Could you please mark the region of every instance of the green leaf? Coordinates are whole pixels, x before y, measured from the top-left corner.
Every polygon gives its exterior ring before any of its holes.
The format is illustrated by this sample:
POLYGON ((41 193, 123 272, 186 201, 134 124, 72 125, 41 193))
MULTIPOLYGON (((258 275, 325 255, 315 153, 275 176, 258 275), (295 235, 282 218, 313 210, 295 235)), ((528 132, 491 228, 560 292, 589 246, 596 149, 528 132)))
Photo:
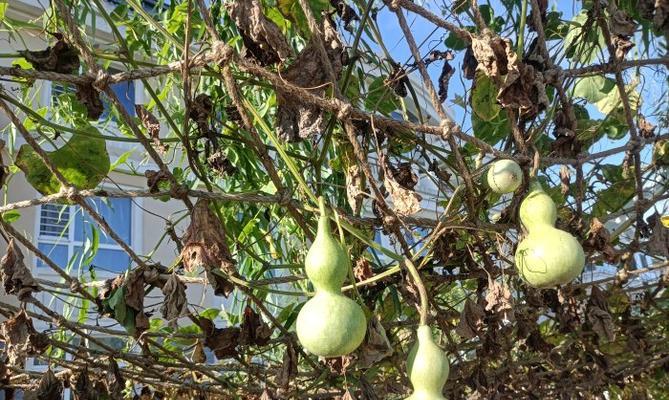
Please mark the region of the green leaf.
POLYGON ((608 97, 616 87, 614 80, 598 75, 578 79, 574 87, 574 96, 584 98, 590 103, 594 104, 608 97))
POLYGON ((493 81, 489 77, 482 73, 477 73, 475 83, 472 92, 472 97, 471 102, 474 113, 483 121, 492 121, 500 114, 501 108, 497 101, 497 89, 493 81))
POLYGON ((21 216, 21 215, 18 211, 14 210, 11 210, 1 214, 2 220, 6 222, 7 223, 12 223, 18 220, 21 216))
MULTIPOLYGON (((277 3, 278 8, 282 15, 297 26, 298 30, 306 37, 310 37, 310 30, 303 10, 298 0, 278 0, 277 3)), ((329 2, 326 0, 309 0, 309 4, 317 20, 320 20, 323 12, 329 9, 329 2)))
POLYGON ((583 10, 572 19, 569 25, 569 29, 565 37, 564 46, 568 58, 577 60, 584 63, 591 63, 596 60, 597 56, 601 49, 606 49, 606 42, 604 37, 594 18, 588 21, 588 14, 587 10, 583 10))
POLYGON ((635 188, 634 179, 625 179, 623 167, 619 165, 606 164, 601 166, 601 172, 606 181, 606 188, 596 192, 596 201, 593 205, 591 213, 593 217, 600 217, 612 212, 616 212, 626 205, 635 196, 635 188))
POLYGON ((216 319, 219 315, 221 311, 219 308, 209 308, 199 313, 199 316, 207 319, 212 320, 216 319))
POLYGON ((399 108, 399 103, 392 89, 384 84, 385 77, 377 77, 370 85, 368 89, 367 95, 365 98, 365 108, 371 112, 378 111, 387 115, 399 108))
MULTIPOLYGON (((69 183, 80 189, 93 189, 102 181, 109 171, 110 162, 106 147, 106 143, 96 128, 90 126, 85 128, 87 135, 75 134, 60 148, 52 152, 48 153, 48 157, 53 165, 64 177, 69 183)), ((37 190, 44 195, 56 194, 60 189, 61 185, 57 178, 51 172, 30 145, 24 144, 19 151, 15 163, 24 173, 29 183, 37 190)))
POLYGON ((6 11, 8 6, 7 0, 0 0, 0 21, 4 20, 6 11))
POLYGON ((112 163, 110 167, 110 171, 114 171, 118 167, 121 165, 125 164, 129 157, 133 154, 135 150, 133 149, 127 151, 120 155, 118 159, 113 163, 112 163))

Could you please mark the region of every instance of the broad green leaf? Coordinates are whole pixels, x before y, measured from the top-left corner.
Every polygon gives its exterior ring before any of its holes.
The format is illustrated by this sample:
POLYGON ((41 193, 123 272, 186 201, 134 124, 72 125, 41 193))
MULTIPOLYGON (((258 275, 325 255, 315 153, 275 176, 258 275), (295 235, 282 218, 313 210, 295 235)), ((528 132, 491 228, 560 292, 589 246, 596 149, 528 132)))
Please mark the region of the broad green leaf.
POLYGON ((368 94, 365 98, 365 107, 369 112, 377 111, 387 115, 396 110, 400 107, 395 94, 392 89, 384 84, 385 77, 376 77, 369 86, 367 92, 368 94))
POLYGON ((500 114, 501 108, 497 101, 497 89, 493 81, 489 77, 482 73, 476 73, 476 79, 472 93, 472 107, 475 114, 483 121, 492 121, 500 114))
POLYGON ((574 96, 584 98, 590 103, 594 104, 608 97, 616 88, 615 81, 609 78, 597 75, 578 79, 574 87, 574 96))
MULTIPOLYGON (((60 148, 48 154, 50 161, 69 183, 80 189, 94 189, 109 172, 110 162, 106 147, 106 143, 96 128, 90 126, 85 130, 89 135, 75 134, 60 148)), ((45 195, 57 193, 60 189, 61 185, 57 178, 51 172, 30 145, 24 144, 19 151, 15 163, 24 173, 28 181, 36 190, 45 195)))
POLYGON ((18 211, 14 210, 11 210, 1 214, 2 220, 6 222, 7 223, 12 223, 20 219, 21 215, 18 211))
POLYGON ((124 164, 125 164, 129 157, 133 154, 135 150, 133 149, 127 151, 120 155, 118 159, 110 166, 110 171, 114 171, 118 167, 124 164))
POLYGON ((606 49, 606 43, 603 34, 593 18, 588 21, 588 14, 587 10, 583 10, 573 18, 569 25, 569 29, 565 37, 564 46, 568 58, 577 60, 584 63, 591 63, 595 61, 601 49, 606 49))

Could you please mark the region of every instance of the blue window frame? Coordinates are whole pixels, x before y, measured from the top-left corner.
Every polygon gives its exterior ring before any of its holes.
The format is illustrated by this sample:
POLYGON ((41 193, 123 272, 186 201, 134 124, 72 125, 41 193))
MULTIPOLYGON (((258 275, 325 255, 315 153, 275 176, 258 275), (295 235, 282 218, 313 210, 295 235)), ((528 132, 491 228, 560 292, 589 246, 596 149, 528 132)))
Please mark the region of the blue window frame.
MULTIPOLYGON (((103 232, 95 221, 84 211, 79 206, 46 204, 41 206, 38 224, 38 248, 60 267, 65 269, 69 267, 74 269, 87 268, 91 265, 95 267, 96 272, 119 273, 123 272, 129 268, 131 264, 130 256, 110 237, 103 232), (99 245, 96 254, 83 254, 87 241, 91 241, 94 236, 94 229, 98 232, 99 245), (83 262, 84 256, 87 262, 83 262)), ((133 231, 133 204, 130 198, 110 198, 104 200, 100 198, 93 198, 87 200, 92 208, 99 213, 124 242, 131 246, 135 238, 133 231)), ((36 264, 38 268, 46 267, 45 263, 38 259, 36 264)))

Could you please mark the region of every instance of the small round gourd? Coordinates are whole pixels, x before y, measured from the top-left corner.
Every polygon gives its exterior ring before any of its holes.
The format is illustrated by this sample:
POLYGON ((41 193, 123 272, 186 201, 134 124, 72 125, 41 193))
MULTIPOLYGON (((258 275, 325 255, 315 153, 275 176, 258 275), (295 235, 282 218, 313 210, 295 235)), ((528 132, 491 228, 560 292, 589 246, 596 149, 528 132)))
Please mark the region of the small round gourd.
POLYGON ((519 165, 514 160, 503 159, 494 162, 487 171, 487 181, 488 185, 495 193, 502 194, 514 192, 521 184, 523 180, 523 173, 519 165))
POLYGON ((412 348, 408 356, 407 365, 408 375, 413 387, 414 393, 405 400, 445 400, 442 391, 449 374, 449 362, 447 357, 440 347, 435 343, 433 337, 430 327, 426 325, 420 325, 417 330, 417 341, 412 348))
POLYGON ((338 242, 332 237, 329 220, 325 213, 324 201, 320 198, 321 214, 318 224, 317 234, 305 258, 305 268, 307 276, 313 284, 316 291, 314 297, 305 303, 298 315, 296 322, 296 331, 300 342, 305 349, 312 353, 322 357, 339 357, 350 353, 357 349, 365 337, 367 326, 366 318, 362 309, 358 304, 341 293, 341 288, 349 271, 349 258, 338 242))
POLYGON ((585 263, 585 256, 581 245, 573 235, 554 227, 557 216, 557 210, 553 201, 543 190, 539 182, 533 182, 529 193, 520 206, 519 214, 522 224, 528 232, 527 236, 518 244, 515 256, 516 267, 520 276, 530 285, 536 288, 546 288, 568 283, 572 281, 582 273, 585 263))

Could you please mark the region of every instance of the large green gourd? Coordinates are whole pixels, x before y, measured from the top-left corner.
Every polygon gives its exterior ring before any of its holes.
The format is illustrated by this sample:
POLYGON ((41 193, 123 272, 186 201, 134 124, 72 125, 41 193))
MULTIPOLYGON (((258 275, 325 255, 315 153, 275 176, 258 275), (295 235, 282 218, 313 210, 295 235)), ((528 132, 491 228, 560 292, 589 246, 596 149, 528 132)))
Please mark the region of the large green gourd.
POLYGON ((521 277, 530 285, 537 288, 546 288, 568 283, 577 277, 582 273, 585 263, 585 256, 581 245, 573 235, 554 227, 557 216, 557 210, 551 198, 543 190, 539 182, 533 182, 529 193, 521 204, 519 213, 521 221, 528 234, 518 245, 515 255, 516 267, 521 277))
POLYGON ((337 357, 351 353, 362 343, 366 333, 367 322, 363 310, 356 302, 342 295, 341 288, 349 271, 349 257, 336 240, 332 237, 330 223, 325 211, 323 199, 319 199, 321 211, 316 237, 307 254, 305 261, 306 274, 313 284, 316 292, 313 298, 306 302, 298 315, 296 323, 296 329, 299 340, 303 347, 312 353, 322 357, 337 357))
POLYGON ((443 387, 448 379, 449 371, 449 362, 447 357, 441 349, 434 341, 430 327, 426 325, 420 325, 417 330, 417 335, 418 339, 409 354, 407 362, 408 375, 413 386, 414 393, 405 400, 444 400, 442 393, 443 387))

